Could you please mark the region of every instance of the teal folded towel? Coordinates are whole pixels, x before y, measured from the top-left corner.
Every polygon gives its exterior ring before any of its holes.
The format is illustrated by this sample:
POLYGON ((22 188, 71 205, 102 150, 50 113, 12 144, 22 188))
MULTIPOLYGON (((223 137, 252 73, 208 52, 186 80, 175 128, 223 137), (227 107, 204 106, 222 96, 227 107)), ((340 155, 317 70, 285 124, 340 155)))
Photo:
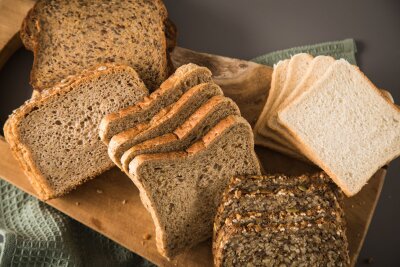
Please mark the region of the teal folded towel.
MULTIPOLYGON (((110 240, 33 197, 25 193, 0 178, 0 235, 4 238, 0 243, 0 266, 97 266, 135 266, 142 267, 154 265, 110 240)), ((338 58, 344 58, 353 64, 357 63, 355 59, 356 48, 354 40, 347 39, 342 41, 329 42, 321 44, 299 47, 270 53, 257 57, 252 61, 271 66, 280 60, 289 58, 294 54, 304 52, 316 55, 328 55, 338 58)))

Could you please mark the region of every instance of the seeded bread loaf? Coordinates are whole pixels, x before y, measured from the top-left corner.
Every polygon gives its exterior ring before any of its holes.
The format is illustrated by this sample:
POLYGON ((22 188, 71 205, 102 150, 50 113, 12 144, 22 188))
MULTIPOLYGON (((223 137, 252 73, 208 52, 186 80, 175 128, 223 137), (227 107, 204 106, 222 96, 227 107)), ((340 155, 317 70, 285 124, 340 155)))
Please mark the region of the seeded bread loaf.
POLYGON ((342 194, 339 190, 324 173, 318 173, 311 176, 288 177, 283 175, 257 176, 234 177, 223 194, 223 198, 218 210, 214 226, 213 249, 215 266, 241 266, 245 265, 258 266, 279 266, 283 265, 308 266, 347 266, 349 262, 347 240, 345 234, 345 226, 344 215, 341 205, 342 194))
POLYGON ((172 257, 186 248, 190 247, 210 237, 212 233, 212 226, 217 206, 220 200, 222 192, 227 184, 229 177, 240 174, 260 174, 259 164, 253 148, 253 140, 251 127, 244 118, 236 116, 229 116, 220 122, 214 127, 199 141, 190 146, 186 151, 152 154, 145 154, 135 157, 129 166, 130 176, 141 192, 141 197, 151 214, 156 227, 156 243, 161 254, 167 257, 172 257))
POLYGON ((70 75, 78 74, 83 70, 102 63, 117 63, 134 67, 149 89, 156 89, 168 75, 168 49, 167 44, 174 45, 175 36, 168 31, 174 28, 167 18, 167 11, 161 0, 148 1, 142 0, 132 1, 126 0, 118 1, 74 0, 70 1, 56 0, 49 1, 39 0, 29 12, 24 21, 21 28, 21 38, 26 48, 34 52, 34 61, 31 76, 31 85, 38 90, 50 87, 70 75), (172 39, 167 42, 166 34, 172 39))
POLYGON ((121 157, 128 149, 135 145, 144 141, 173 131, 204 103, 213 97, 223 97, 223 93, 220 87, 213 83, 202 83, 190 89, 176 102, 165 108, 155 115, 151 121, 147 123, 140 124, 135 127, 122 132, 112 137, 108 149, 108 153, 110 157, 117 166, 121 167, 121 157))
POLYGON ((185 92, 192 87, 201 83, 211 82, 211 72, 207 68, 198 66, 194 64, 190 63, 180 67, 165 81, 161 84, 160 88, 155 91, 143 100, 132 106, 126 108, 114 113, 106 115, 102 120, 100 124, 100 138, 107 146, 111 138, 115 135, 134 126, 139 123, 150 121, 152 117, 162 109, 176 102, 181 96, 185 92))
POLYGON ((210 99, 197 110, 181 125, 172 132, 147 140, 132 147, 123 154, 121 158, 122 167, 125 172, 129 174, 129 163, 137 156, 141 154, 160 153, 183 150, 187 149, 191 144, 197 141, 201 138, 221 120, 230 115, 241 115, 238 107, 230 98, 224 97, 216 97, 210 99))
POLYGON ((373 174, 380 168, 391 160, 400 155, 400 111, 398 107, 390 102, 363 74, 359 69, 344 60, 337 60, 329 69, 310 89, 292 102, 278 113, 278 118, 281 124, 295 137, 301 148, 308 157, 330 175, 347 195, 351 196, 359 192, 373 174))
POLYGON ((125 66, 106 64, 85 72, 81 76, 73 77, 27 102, 13 113, 7 121, 4 128, 5 137, 11 148, 13 154, 18 160, 41 199, 47 199, 62 195, 87 180, 105 171, 113 166, 112 162, 108 157, 106 148, 97 137, 99 122, 104 115, 133 104, 146 96, 148 92, 144 84, 132 68, 125 66))

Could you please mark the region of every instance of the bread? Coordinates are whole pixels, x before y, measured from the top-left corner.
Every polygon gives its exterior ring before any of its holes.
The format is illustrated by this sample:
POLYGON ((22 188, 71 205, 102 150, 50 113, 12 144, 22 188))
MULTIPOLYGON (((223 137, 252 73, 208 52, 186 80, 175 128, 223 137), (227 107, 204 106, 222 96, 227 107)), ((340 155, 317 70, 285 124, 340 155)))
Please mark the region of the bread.
POLYGON ((17 158, 25 173, 41 199, 47 199, 62 195, 87 180, 105 171, 113 166, 107 155, 107 150, 97 136, 99 122, 104 115, 133 104, 147 95, 147 90, 135 71, 131 67, 109 64, 105 64, 84 72, 80 76, 72 77, 51 89, 46 91, 27 102, 13 113, 7 121, 4 128, 5 137, 11 148, 13 155, 17 158))
POLYGON ((230 115, 241 115, 238 106, 230 99, 226 97, 212 97, 197 110, 181 125, 172 132, 147 140, 134 146, 129 149, 122 155, 121 160, 123 170, 127 173, 129 173, 129 163, 137 156, 141 154, 160 153, 183 150, 188 148, 193 143, 201 138, 221 120, 230 115))
POLYGON ((110 114, 106 115, 102 120, 99 127, 99 134, 102 141, 107 145, 112 137, 117 134, 134 126, 139 123, 150 121, 152 117, 162 109, 170 105, 178 100, 182 94, 192 87, 200 83, 211 82, 211 73, 207 68, 198 66, 194 64, 190 63, 178 68, 173 75, 161 84, 160 88, 150 94, 150 96, 132 106, 126 108, 110 114))
POLYGON ((390 102, 363 74, 359 69, 344 60, 339 60, 334 63, 318 82, 313 85, 307 92, 303 94, 278 113, 279 122, 295 137, 301 148, 308 157, 325 171, 340 187, 346 195, 351 196, 359 192, 373 174, 381 167, 400 154, 400 115, 399 108, 390 102))
POLYGON ((229 177, 244 174, 260 174, 259 164, 254 151, 252 131, 247 121, 241 117, 235 116, 229 116, 220 122, 214 127, 199 141, 190 146, 186 151, 152 154, 145 154, 137 156, 129 165, 130 176, 141 192, 141 198, 151 213, 156 229, 156 243, 161 254, 167 257, 171 257, 211 236, 213 220, 222 193, 228 181, 229 177))
MULTIPOLYGON (((172 28, 171 23, 167 21, 167 11, 161 0, 147 1, 143 0, 131 1, 126 0, 113 2, 89 0, 83 1, 75 0, 69 1, 55 0, 51 1, 39 0, 29 12, 24 21, 21 28, 21 38, 26 48, 34 52, 34 61, 31 76, 31 83, 34 89, 40 90, 51 87, 58 82, 70 75, 77 75, 83 70, 102 63, 117 63, 130 66, 136 70, 149 89, 155 89, 168 77, 168 63, 166 31, 172 28)), ((169 44, 175 44, 170 39, 169 44)))
POLYGON ((290 177, 281 175, 234 177, 223 194, 223 198, 218 210, 214 227, 213 250, 215 266, 288 266, 345 266, 349 265, 348 246, 345 230, 344 214, 341 206, 342 194, 324 173, 319 173, 309 176, 290 177))
POLYGON ((170 106, 170 107, 160 111, 149 123, 140 124, 135 127, 122 132, 112 137, 108 149, 108 153, 110 157, 117 166, 121 167, 121 158, 124 152, 133 146, 143 141, 165 134, 174 130, 205 102, 212 97, 215 96, 223 97, 223 93, 219 86, 213 83, 202 83, 190 89, 175 103, 170 106))
POLYGON ((287 133, 286 129, 281 126, 278 122, 277 115, 280 110, 291 102, 300 95, 308 90, 328 69, 335 61, 335 59, 331 57, 327 56, 316 56, 309 64, 309 66, 301 81, 297 86, 293 86, 289 91, 291 91, 285 99, 284 98, 273 113, 268 122, 268 126, 275 131, 283 136, 288 143, 299 151, 296 144, 295 140, 291 135, 287 133))

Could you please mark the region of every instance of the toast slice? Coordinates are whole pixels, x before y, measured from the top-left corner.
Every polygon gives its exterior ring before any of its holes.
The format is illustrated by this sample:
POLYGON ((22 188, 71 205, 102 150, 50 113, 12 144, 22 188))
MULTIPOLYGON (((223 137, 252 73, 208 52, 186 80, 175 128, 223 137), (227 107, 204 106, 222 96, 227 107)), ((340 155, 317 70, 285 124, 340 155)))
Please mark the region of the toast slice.
POLYGON ((149 209, 156 227, 156 243, 161 254, 167 257, 171 257, 196 244, 210 237, 212 232, 213 219, 223 191, 228 181, 229 177, 240 174, 260 174, 260 169, 258 160, 255 154, 251 127, 246 120, 238 116, 228 116, 214 127, 200 140, 189 147, 186 151, 152 154, 145 154, 135 157, 129 166, 130 176, 141 192, 142 200, 149 209))
MULTIPOLYGON (((132 1, 124 0, 115 2, 81 1, 63 1, 59 0, 51 1, 39 0, 29 12, 24 21, 21 28, 21 38, 26 48, 34 52, 34 61, 31 74, 31 84, 34 89, 40 90, 51 87, 68 76, 78 74, 83 70, 102 63, 116 63, 130 66, 136 70, 149 89, 154 90, 168 77, 168 48, 166 36, 171 24, 167 18, 167 10, 161 0, 149 1, 142 0, 132 1)), ((168 41, 170 45, 175 41, 168 41)))
POLYGON ((150 122, 137 125, 136 127, 127 130, 113 136, 109 144, 108 151, 110 157, 117 166, 121 167, 121 156, 131 147, 146 140, 171 132, 174 130, 203 104, 213 97, 223 97, 223 93, 220 87, 213 83, 203 83, 189 89, 177 102, 162 110, 157 114, 154 117, 150 122))
POLYGON ((304 75, 304 77, 300 83, 295 87, 291 89, 292 92, 280 103, 271 117, 268 124, 269 127, 284 137, 287 142, 298 151, 298 148, 294 138, 278 123, 277 115, 280 110, 284 107, 288 105, 295 99, 300 95, 308 90, 314 83, 318 81, 328 69, 335 61, 335 59, 329 56, 317 56, 311 62, 307 71, 304 75))
POLYGON ((128 107, 117 112, 106 115, 102 120, 99 127, 99 134, 102 141, 107 145, 113 136, 123 131, 133 127, 137 124, 144 122, 150 121, 152 117, 162 109, 176 102, 181 96, 185 92, 192 87, 201 83, 210 82, 212 74, 207 68, 199 66, 195 64, 189 63, 180 67, 165 81, 161 84, 160 88, 152 93, 142 101, 139 102, 133 106, 128 107))
POLYGON ((295 177, 289 177, 281 175, 234 177, 225 191, 217 213, 213 243, 215 266, 240 266, 248 264, 256 266, 288 264, 325 266, 330 264, 336 266, 347 266, 349 262, 347 240, 345 234, 345 223, 343 211, 341 207, 342 193, 331 181, 325 173, 317 173, 310 176, 306 175, 295 177))
POLYGON ((197 110, 181 125, 172 132, 147 140, 132 147, 125 152, 122 156, 121 161, 123 169, 126 173, 129 173, 129 163, 137 156, 141 154, 162 153, 187 149, 191 144, 197 141, 201 138, 221 120, 230 115, 236 115, 240 116, 240 112, 238 107, 234 101, 226 97, 214 97, 210 99, 197 110))
POLYGON ((295 137, 301 148, 308 157, 325 171, 347 195, 351 196, 359 192, 373 174, 380 168, 400 154, 400 113, 399 108, 388 100, 359 69, 344 60, 337 60, 329 69, 320 80, 311 87, 307 92, 303 94, 278 113, 279 122, 295 137))
MULTIPOLYGON (((269 138, 276 142, 285 145, 289 143, 285 139, 282 143, 282 136, 277 133, 274 128, 274 122, 277 116, 277 110, 282 102, 289 97, 295 87, 301 83, 305 76, 308 70, 313 59, 311 55, 303 53, 294 55, 291 59, 289 63, 286 77, 280 91, 275 100, 273 104, 268 112, 264 122, 264 125, 259 128, 259 133, 265 137, 269 138)), ((297 151, 297 148, 290 145, 288 146, 293 150, 297 151)))
POLYGON ((97 137, 98 126, 102 117, 106 114, 133 104, 146 96, 148 91, 136 72, 131 67, 109 64, 105 64, 89 70, 76 77, 71 77, 63 83, 56 86, 46 91, 27 102, 13 113, 7 121, 4 128, 5 138, 10 145, 12 151, 40 198, 44 200, 62 195, 89 179, 107 170, 114 165, 108 156, 106 148, 97 137))

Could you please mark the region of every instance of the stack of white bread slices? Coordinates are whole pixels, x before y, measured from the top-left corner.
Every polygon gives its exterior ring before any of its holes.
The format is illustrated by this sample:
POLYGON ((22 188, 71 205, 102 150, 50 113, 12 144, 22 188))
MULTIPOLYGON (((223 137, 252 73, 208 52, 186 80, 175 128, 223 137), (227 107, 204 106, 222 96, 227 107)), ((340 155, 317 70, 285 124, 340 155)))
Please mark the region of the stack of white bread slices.
POLYGON ((351 196, 359 192, 375 172, 390 161, 400 155, 400 108, 394 104, 389 93, 385 91, 377 89, 360 70, 343 59, 337 60, 327 56, 313 56, 303 53, 295 55, 290 59, 278 62, 274 69, 269 96, 262 112, 254 128, 255 138, 255 143, 274 149, 297 158, 311 161, 323 169, 336 183, 346 195, 351 196))
POLYGON ((156 229, 156 244, 161 254, 169 258, 173 257, 185 249, 211 237, 213 221, 222 193, 231 176, 247 174, 260 174, 260 166, 254 151, 254 143, 252 130, 248 122, 240 116, 239 108, 232 100, 224 96, 220 87, 211 81, 211 73, 208 69, 193 64, 182 66, 155 91, 143 100, 130 107, 105 116, 100 124, 100 138, 107 145, 110 158, 129 176, 139 189, 142 202, 152 216, 156 229))

